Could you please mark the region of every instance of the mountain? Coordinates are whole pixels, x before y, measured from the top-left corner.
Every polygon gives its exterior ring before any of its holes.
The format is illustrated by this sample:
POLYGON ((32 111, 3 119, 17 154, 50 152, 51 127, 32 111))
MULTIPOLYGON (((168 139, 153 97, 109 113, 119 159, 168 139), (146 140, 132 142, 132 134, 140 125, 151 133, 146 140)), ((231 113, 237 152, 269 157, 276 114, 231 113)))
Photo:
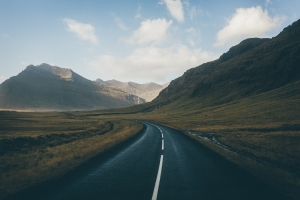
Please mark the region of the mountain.
POLYGON ((138 96, 144 99, 148 102, 152 101, 155 97, 157 97, 161 90, 167 87, 168 83, 164 84, 165 85, 160 85, 152 82, 144 84, 140 84, 132 82, 123 82, 115 80, 112 80, 104 81, 100 79, 97 79, 96 82, 99 83, 103 84, 119 89, 128 93, 131 94, 138 96))
POLYGON ((4 82, 0 86, 0 108, 3 109, 28 110, 75 110, 96 109, 117 108, 130 106, 146 102, 145 100, 139 97, 111 87, 88 80, 77 74, 70 69, 62 68, 46 64, 42 64, 37 66, 30 65, 24 70, 16 76, 12 77, 4 82))
POLYGON ((139 95, 138 96, 144 99, 148 102, 150 102, 158 96, 161 91, 169 85, 169 83, 168 83, 161 85, 162 87, 158 89, 154 90, 150 90, 143 93, 139 95))
POLYGON ((199 99, 202 106, 223 104, 270 91, 298 81, 300 80, 300 20, 299 20, 283 30, 279 35, 271 39, 263 39, 253 38, 242 41, 241 43, 231 48, 228 52, 224 54, 217 60, 203 64, 197 67, 188 70, 180 77, 172 81, 168 87, 161 92, 154 102, 165 105, 171 102, 195 99, 199 99))
POLYGON ((186 130, 185 133, 257 177, 275 190, 284 193, 288 199, 300 199, 300 158, 299 153, 300 147, 299 143, 300 139, 300 19, 286 28, 274 38, 266 39, 250 38, 233 47, 218 59, 188 70, 180 77, 172 81, 169 86, 160 92, 159 96, 150 103, 131 108, 130 112, 143 112, 144 119, 173 127, 182 130, 186 130))

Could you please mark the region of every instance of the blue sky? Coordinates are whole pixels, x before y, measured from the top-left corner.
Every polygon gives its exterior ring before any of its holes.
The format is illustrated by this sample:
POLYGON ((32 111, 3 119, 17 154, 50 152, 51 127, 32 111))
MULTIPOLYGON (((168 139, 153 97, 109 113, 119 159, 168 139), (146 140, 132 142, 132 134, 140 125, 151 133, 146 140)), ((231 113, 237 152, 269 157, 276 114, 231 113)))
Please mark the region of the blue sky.
POLYGON ((12 76, 17 75, 30 64, 38 65, 42 63, 46 63, 65 68, 70 68, 77 73, 88 79, 93 80, 100 78, 104 80, 113 79, 142 83, 151 82, 164 83, 180 76, 188 69, 217 58, 231 47, 246 38, 255 37, 274 37, 284 28, 300 18, 300 0, 209 0, 133 0, 129 1, 117 0, 88 0, 84 1, 68 0, 0 0, 0 83, 12 76))

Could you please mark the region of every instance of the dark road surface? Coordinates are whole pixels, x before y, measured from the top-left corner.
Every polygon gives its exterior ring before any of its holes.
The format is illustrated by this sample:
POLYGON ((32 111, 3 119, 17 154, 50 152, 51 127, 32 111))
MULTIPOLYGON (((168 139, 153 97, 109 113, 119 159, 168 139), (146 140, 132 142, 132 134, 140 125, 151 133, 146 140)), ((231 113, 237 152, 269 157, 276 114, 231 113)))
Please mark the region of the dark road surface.
POLYGON ((116 151, 107 158, 101 161, 92 163, 94 166, 82 172, 76 172, 70 180, 63 184, 55 183, 50 187, 46 186, 42 189, 33 190, 22 195, 21 199, 47 199, 51 200, 58 199, 64 200, 82 199, 117 200, 128 199, 133 200, 168 199, 173 200, 177 199, 198 200, 265 200, 270 199, 275 200, 284 198, 268 188, 254 178, 222 158, 181 133, 166 127, 143 122, 146 127, 142 133, 125 147, 116 151))

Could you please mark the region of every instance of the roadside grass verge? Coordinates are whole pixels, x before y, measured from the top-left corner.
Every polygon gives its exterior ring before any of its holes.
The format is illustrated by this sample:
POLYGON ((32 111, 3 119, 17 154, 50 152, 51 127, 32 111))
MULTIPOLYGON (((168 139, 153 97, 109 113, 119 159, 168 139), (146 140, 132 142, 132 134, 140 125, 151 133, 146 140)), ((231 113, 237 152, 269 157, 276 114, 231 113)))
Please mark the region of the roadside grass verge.
POLYGON ((222 145, 227 146, 231 151, 226 150, 219 145, 195 136, 192 137, 236 164, 245 169, 264 182, 287 196, 297 199, 300 198, 300 131, 300 99, 299 90, 295 91, 293 85, 229 103, 218 105, 211 104, 208 106, 210 100, 191 99, 187 98, 181 101, 175 101, 156 109, 151 112, 146 112, 138 114, 139 118, 168 126, 180 130, 184 132, 189 131, 201 133, 214 134, 215 139, 222 145))
MULTIPOLYGON (((218 134, 217 140, 221 144, 217 144, 211 141, 195 135, 186 134, 197 141, 235 164, 239 167, 245 170, 275 190, 285 195, 289 199, 299 199, 300 193, 299 188, 300 184, 299 171, 295 168, 299 168, 299 160, 298 155, 291 152, 299 150, 299 145, 295 145, 288 147, 289 142, 283 141, 279 146, 284 148, 280 150, 275 144, 271 144, 273 141, 265 140, 269 137, 257 139, 254 141, 245 134, 246 137, 240 136, 241 133, 226 133, 224 134, 218 134), (242 139, 233 139, 237 141, 229 141, 231 137, 236 137, 233 135, 238 135, 242 139), (259 146, 262 145, 262 148, 254 148, 253 146, 259 146), (270 144, 267 148, 264 143, 270 144), (228 145, 226 149, 223 145, 228 145), (289 153, 285 152, 287 148, 289 153), (253 145, 250 148, 249 145, 253 145)), ((252 136, 254 134, 260 138, 265 133, 251 133, 252 136)), ((287 134, 287 140, 291 140, 287 134)), ((277 139, 274 137, 275 143, 277 143, 277 139)), ((205 132, 200 135, 205 136, 205 132)))
POLYGON ((0 125, 0 177, 1 181, 0 186, 0 199, 6 196, 55 178, 59 177, 95 156, 108 150, 137 134, 142 129, 142 125, 130 120, 120 120, 112 118, 108 119, 96 119, 84 117, 80 117, 67 113, 26 113, 0 112, 0 116, 1 120, 0 125))
POLYGON ((223 104, 214 104, 212 99, 198 99, 186 97, 166 103, 154 102, 128 108, 112 110, 50 113, 24 113, 0 112, 0 143, 6 145, 3 151, 0 146, 0 159, 1 183, 0 190, 1 194, 11 193, 26 187, 60 175, 101 152, 132 136, 141 129, 142 125, 127 120, 140 119, 158 123, 180 130, 206 134, 214 134, 216 140, 230 149, 230 152, 217 144, 200 138, 196 136, 191 136, 195 139, 251 173, 275 189, 294 199, 300 199, 300 153, 300 97, 297 83, 258 95, 223 104), (16 179, 21 181, 15 186, 16 179), (18 148, 14 149, 14 144, 17 144, 18 148))

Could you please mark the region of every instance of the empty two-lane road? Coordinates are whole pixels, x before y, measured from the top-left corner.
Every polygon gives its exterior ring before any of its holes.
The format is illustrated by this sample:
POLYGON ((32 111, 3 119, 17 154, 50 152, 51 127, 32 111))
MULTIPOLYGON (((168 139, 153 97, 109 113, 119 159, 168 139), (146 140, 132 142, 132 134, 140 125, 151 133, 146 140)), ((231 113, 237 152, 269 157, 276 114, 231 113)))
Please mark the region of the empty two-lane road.
POLYGON ((35 189, 28 193, 22 194, 21 198, 36 199, 109 199, 131 199, 129 200, 137 199, 141 200, 154 199, 168 199, 172 200, 179 199, 216 200, 220 199, 241 200, 253 199, 257 200, 262 199, 283 199, 283 197, 274 192, 246 173, 183 134, 167 127, 146 122, 142 122, 145 126, 144 131, 126 146, 110 155, 110 157, 99 162, 94 163, 93 167, 79 175, 74 174, 75 178, 65 184, 58 184, 57 188, 54 183, 49 187, 45 187, 40 190, 47 190, 47 192, 39 192, 39 194, 34 194, 35 189))

